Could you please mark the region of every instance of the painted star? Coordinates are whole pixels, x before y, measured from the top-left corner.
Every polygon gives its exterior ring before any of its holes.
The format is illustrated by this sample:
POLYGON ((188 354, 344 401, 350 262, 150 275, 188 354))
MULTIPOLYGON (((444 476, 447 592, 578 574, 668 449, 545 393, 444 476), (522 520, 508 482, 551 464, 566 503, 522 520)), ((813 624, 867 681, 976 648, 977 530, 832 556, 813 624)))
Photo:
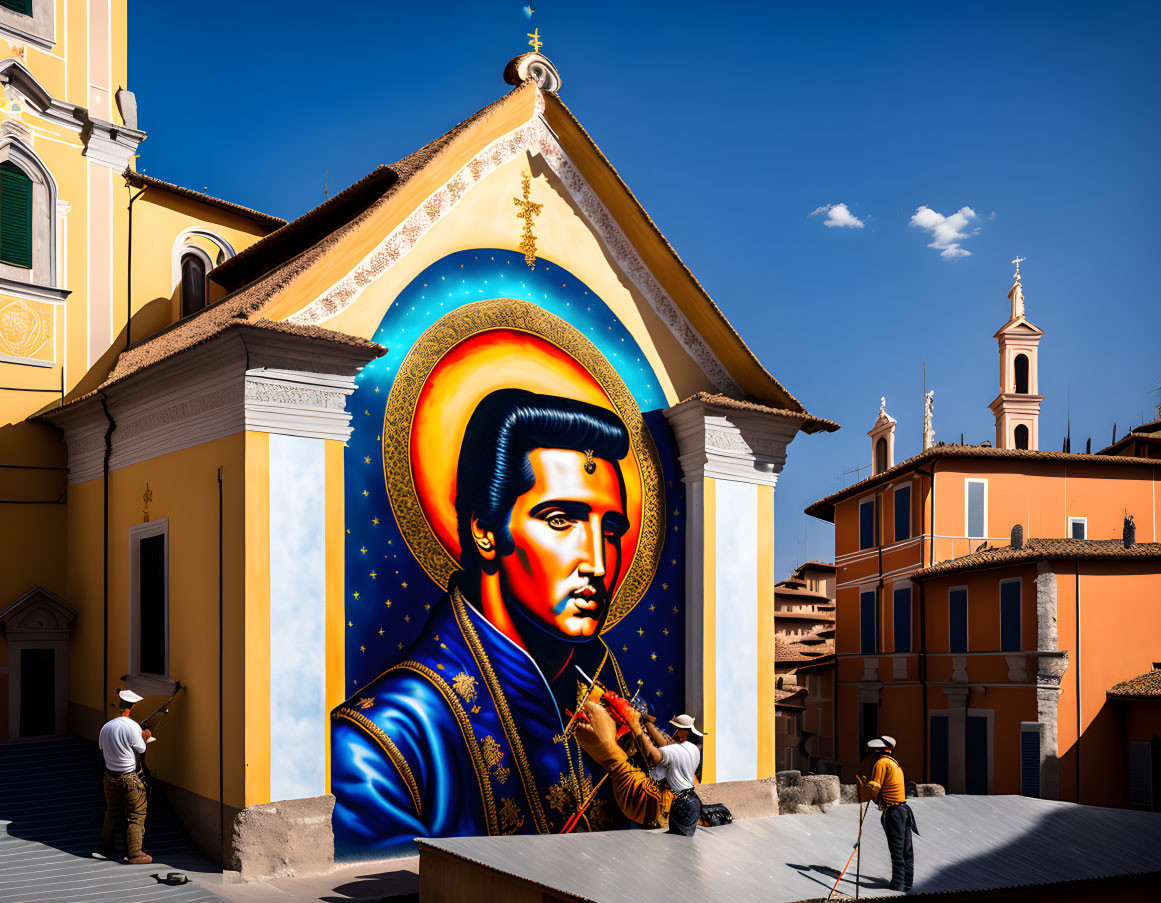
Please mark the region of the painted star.
POLYGON ((378 630, 378 634, 382 637, 385 633, 385 631, 382 627, 378 630))
POLYGON ((374 570, 369 573, 369 575, 373 581, 375 578, 376 580, 377 574, 374 570))
POLYGON ((348 621, 348 625, 349 627, 353 627, 353 621, 348 621))
POLYGON ((362 554, 366 554, 367 550, 365 546, 364 546, 359 549, 362 554))
POLYGON ((678 607, 675 606, 672 610, 675 615, 679 613, 679 611, 678 607))
POLYGON ((410 616, 405 614, 404 619, 406 623, 409 623, 411 619, 410 620, 410 616))
POLYGON ((364 461, 365 464, 369 464, 371 463, 371 459, 369 456, 365 456, 364 461))
POLYGON ((668 584, 666 583, 662 583, 662 587, 663 591, 667 591, 668 589, 668 584))
POLYGON ((356 600, 360 599, 359 598, 359 593, 360 592, 356 591, 353 594, 353 598, 356 600))
POLYGON ((389 608, 391 607, 392 603, 391 599, 387 599, 386 601, 385 599, 385 605, 389 608))
POLYGON ((654 652, 653 651, 650 655, 651 660, 656 661, 658 655, 654 652))
POLYGON ((650 612, 655 611, 655 605, 651 603, 649 607, 650 612))
POLYGON ((402 586, 403 589, 407 589, 409 587, 408 586, 407 582, 402 582, 401 586, 402 586))
POLYGON ((379 525, 380 520, 376 517, 372 519, 372 524, 376 526, 379 525))
POLYGON ((638 628, 637 632, 639 636, 643 636, 644 632, 645 632, 643 628, 638 628))
POLYGON ((363 653, 365 653, 366 649, 366 647, 364 646, 360 646, 360 651, 363 653))
POLYGON ((362 493, 364 496, 365 497, 369 496, 369 491, 365 489, 364 489, 362 493))

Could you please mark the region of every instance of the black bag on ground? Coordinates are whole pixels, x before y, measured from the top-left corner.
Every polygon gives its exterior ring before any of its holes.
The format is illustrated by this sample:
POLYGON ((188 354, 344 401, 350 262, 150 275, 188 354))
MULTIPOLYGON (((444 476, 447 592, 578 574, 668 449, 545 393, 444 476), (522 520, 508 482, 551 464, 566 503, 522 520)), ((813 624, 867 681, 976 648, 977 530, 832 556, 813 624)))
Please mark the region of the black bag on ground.
POLYGON ((699 824, 706 827, 714 827, 732 823, 733 818, 728 808, 722 804, 704 804, 702 808, 699 824))

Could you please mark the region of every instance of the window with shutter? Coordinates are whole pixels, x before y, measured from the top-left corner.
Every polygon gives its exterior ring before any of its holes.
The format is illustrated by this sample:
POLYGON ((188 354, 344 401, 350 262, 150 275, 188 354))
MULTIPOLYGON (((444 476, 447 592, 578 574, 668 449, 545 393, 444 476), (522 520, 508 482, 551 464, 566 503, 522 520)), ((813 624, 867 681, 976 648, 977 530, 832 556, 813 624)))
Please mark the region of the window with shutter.
POLYGON ((27 268, 32 268, 32 182, 20 168, 9 162, 0 163, 0 262, 27 268))
POLYGON ((1040 798, 1041 737, 1040 724, 1021 725, 1020 742, 1020 758, 1021 794, 1025 796, 1040 798))

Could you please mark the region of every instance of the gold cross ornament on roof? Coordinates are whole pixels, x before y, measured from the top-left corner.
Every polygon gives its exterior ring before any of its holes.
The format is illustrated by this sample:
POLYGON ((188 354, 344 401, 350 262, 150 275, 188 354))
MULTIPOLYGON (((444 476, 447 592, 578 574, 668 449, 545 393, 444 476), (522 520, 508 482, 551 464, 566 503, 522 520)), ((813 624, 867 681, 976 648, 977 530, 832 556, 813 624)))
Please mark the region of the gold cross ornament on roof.
POLYGON ((1027 258, 1016 257, 1012 262, 1016 268, 1015 278, 1019 280, 1020 276, 1019 267, 1020 263, 1025 261, 1027 258))
POLYGON ((538 33, 538 28, 534 28, 534 33, 529 33, 525 35, 531 39, 528 44, 533 47, 534 52, 539 53, 540 49, 544 45, 538 33))

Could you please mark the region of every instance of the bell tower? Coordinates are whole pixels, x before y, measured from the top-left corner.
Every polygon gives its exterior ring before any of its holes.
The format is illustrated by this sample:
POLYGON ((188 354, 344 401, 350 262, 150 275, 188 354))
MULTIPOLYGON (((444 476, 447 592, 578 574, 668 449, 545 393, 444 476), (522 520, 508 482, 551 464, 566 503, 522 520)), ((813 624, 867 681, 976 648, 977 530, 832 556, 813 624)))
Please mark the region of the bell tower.
POLYGON ((996 448, 1038 450, 1038 418, 1043 395, 1038 394, 1038 345, 1044 332, 1026 319, 1019 264, 1025 259, 1017 257, 1013 262, 1016 266, 1013 286, 1007 295, 1011 304, 1009 321, 995 334, 998 344, 1000 371, 1000 393, 990 405, 996 420, 996 448))

